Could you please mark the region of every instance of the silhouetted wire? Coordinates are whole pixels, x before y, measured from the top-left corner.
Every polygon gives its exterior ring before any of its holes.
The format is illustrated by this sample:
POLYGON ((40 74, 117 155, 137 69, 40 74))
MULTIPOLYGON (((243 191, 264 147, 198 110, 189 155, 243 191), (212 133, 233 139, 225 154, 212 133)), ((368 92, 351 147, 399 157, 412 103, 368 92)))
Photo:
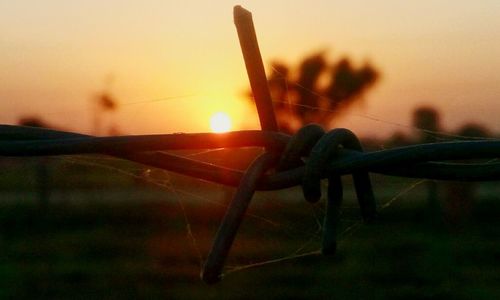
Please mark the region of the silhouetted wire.
MULTIPOLYGON (((198 245, 196 236, 191 227, 191 222, 183 204, 181 194, 209 204, 221 207, 226 207, 226 205, 211 199, 177 187, 171 180, 162 180, 153 178, 143 174, 145 172, 133 172, 120 167, 112 166, 108 163, 118 160, 115 158, 100 156, 94 156, 90 157, 81 155, 74 155, 70 156, 63 156, 59 159, 67 163, 100 168, 108 170, 143 181, 147 182, 172 193, 174 197, 174 201, 178 203, 182 213, 185 223, 186 235, 192 244, 200 263, 200 271, 203 264, 203 260, 200 248, 198 245)), ((294 232, 302 235, 306 235, 311 237, 309 241, 304 244, 304 247, 313 240, 318 238, 321 228, 314 232, 305 231, 250 212, 246 214, 249 218, 260 221, 272 227, 278 228, 287 234, 294 232)), ((150 170, 150 168, 137 166, 139 167, 132 169, 136 171, 150 170)), ((321 226, 317 217, 315 217, 317 224, 321 226)), ((164 171, 164 177, 170 172, 164 171)), ((299 249, 295 251, 301 251, 299 249)))
MULTIPOLYGON (((309 240, 308 240, 289 256, 276 259, 238 267, 227 271, 226 274, 236 271, 269 264, 311 255, 316 255, 320 253, 320 251, 315 251, 304 253, 296 253, 306 248, 311 241, 314 240, 318 232, 316 231, 309 240)), ((203 263, 201 254, 197 245, 196 239, 193 234, 184 206, 180 203, 186 223, 186 229, 194 248, 197 250, 197 254, 200 260, 200 267, 203 263)), ((420 180, 402 191, 386 203, 381 206, 382 210, 390 206, 403 195, 412 190, 421 183, 426 180, 420 180)), ((342 237, 352 234, 361 227, 362 222, 358 221, 353 224, 343 231, 340 235, 342 237)), ((457 135, 452 135, 440 132, 431 131, 395 123, 393 125, 421 130, 422 131, 433 134, 446 135, 461 138, 477 138, 475 137, 469 137, 457 135)), ((291 104, 304 108, 331 111, 326 109, 304 105, 296 104, 291 104)), ((370 116, 362 116, 361 117, 372 119, 380 122, 392 124, 390 122, 374 118, 370 116)), ((480 164, 484 166, 495 165, 496 158, 495 158, 484 164, 480 164)), ((62 140, 58 140, 59 145, 53 147, 55 150, 67 141, 62 140)), ((373 156, 377 157, 377 153, 370 153, 366 154, 362 154, 366 157, 373 156)), ((358 161, 362 159, 361 155, 357 155, 351 159, 358 161)), ((93 143, 93 137, 88 137, 86 142, 93 143)), ((167 185, 168 188, 176 193, 175 187, 167 185)), ((107 139, 101 139, 99 140, 94 140, 97 142, 105 142, 107 139)), ((52 147, 49 141, 44 143, 50 148, 52 147)), ((19 141, 17 146, 22 146, 23 141, 19 141)), ((67 146, 72 147, 76 145, 71 143, 67 146)), ((44 144, 38 141, 34 144, 44 144)), ((2 147, 1 151, 5 151, 5 147, 2 147)), ((290 100, 285 103, 290 105, 290 100)), ((8 146, 5 142, 3 146, 8 146)), ((398 151, 393 151, 395 155, 398 151)), ((439 146, 437 145, 427 145, 430 146, 439 146)), ((206 150, 210 152, 215 150, 206 150)), ((316 215, 315 217, 316 221, 318 221, 316 215)), ((164 100, 158 99, 159 102, 164 100)), ((475 145, 480 145, 479 143, 475 145)), ((105 145, 102 149, 106 147, 105 145)))

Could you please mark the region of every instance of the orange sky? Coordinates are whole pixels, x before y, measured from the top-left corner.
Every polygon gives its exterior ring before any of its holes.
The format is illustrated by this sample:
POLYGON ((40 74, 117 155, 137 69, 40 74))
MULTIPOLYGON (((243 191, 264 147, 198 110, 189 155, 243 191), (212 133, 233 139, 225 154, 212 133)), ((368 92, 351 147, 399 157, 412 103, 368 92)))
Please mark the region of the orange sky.
POLYGON ((500 94, 500 2, 483 0, 478 2, 465 0, 445 1, 256 1, 79 1, 14 1, 0 0, 0 122, 12 124, 21 116, 38 115, 55 124, 75 131, 90 132, 92 126, 89 99, 104 86, 109 74, 114 74, 111 89, 122 105, 112 119, 124 133, 144 133, 209 131, 209 116, 218 111, 225 111, 232 116, 234 128, 257 128, 258 123, 254 108, 246 103, 242 94, 249 84, 232 19, 232 6, 241 4, 253 13, 264 62, 277 58, 293 64, 304 55, 319 49, 328 49, 332 60, 347 54, 359 63, 368 59, 382 71, 382 80, 366 96, 363 104, 349 111, 336 125, 349 128, 364 135, 387 135, 391 132, 406 129, 393 123, 411 125, 411 111, 421 103, 434 105, 441 110, 445 129, 454 130, 465 121, 477 121, 500 133, 498 98, 500 94))

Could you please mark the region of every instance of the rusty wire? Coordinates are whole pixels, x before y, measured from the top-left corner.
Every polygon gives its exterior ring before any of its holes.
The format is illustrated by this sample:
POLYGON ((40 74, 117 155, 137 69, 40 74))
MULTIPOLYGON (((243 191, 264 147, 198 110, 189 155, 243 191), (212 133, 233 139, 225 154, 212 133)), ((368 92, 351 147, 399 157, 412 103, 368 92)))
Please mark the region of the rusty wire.
POLYGON ((97 137, 67 132, 38 128, 7 125, 0 125, 0 155, 17 157, 95 153, 106 154, 209 181, 238 188, 222 222, 206 262, 202 276, 206 282, 211 283, 218 281, 231 246, 255 190, 275 190, 302 185, 305 199, 315 203, 321 196, 320 179, 328 179, 327 211, 325 215, 322 252, 326 254, 334 254, 336 249, 336 237, 342 193, 341 175, 352 174, 363 219, 368 222, 376 218, 376 205, 368 172, 394 176, 448 180, 477 181, 500 180, 500 163, 495 162, 483 163, 456 163, 452 160, 470 160, 500 157, 500 141, 495 140, 447 142, 415 145, 364 153, 356 136, 348 129, 335 129, 327 133, 318 125, 311 124, 304 127, 292 136, 281 133, 261 131, 238 131, 222 134, 206 133, 97 137), (253 162, 246 171, 228 168, 160 151, 166 150, 226 148, 263 147, 268 150, 253 162))
POLYGON ((250 82, 255 98, 262 130, 238 131, 223 134, 203 133, 99 137, 46 129, 6 125, 0 125, 0 156, 36 156, 99 153, 113 156, 220 184, 237 187, 237 191, 225 214, 202 272, 202 279, 209 284, 220 280, 224 264, 255 190, 277 190, 301 185, 305 199, 311 202, 318 201, 321 196, 320 181, 328 178, 327 207, 324 225, 322 253, 330 255, 336 252, 336 235, 339 219, 339 211, 342 198, 341 175, 352 175, 363 221, 370 222, 376 218, 376 205, 368 173, 374 173, 395 176, 447 180, 478 181, 500 180, 500 163, 495 162, 481 163, 457 163, 453 160, 470 160, 500 157, 500 140, 463 141, 416 145, 364 153, 358 138, 348 129, 335 129, 326 133, 320 126, 312 124, 304 127, 292 136, 277 132, 277 127, 250 12, 237 5, 234 9, 235 21, 250 82), (266 151, 251 164, 245 172, 179 156, 161 151, 168 150, 226 148, 263 147, 266 151))

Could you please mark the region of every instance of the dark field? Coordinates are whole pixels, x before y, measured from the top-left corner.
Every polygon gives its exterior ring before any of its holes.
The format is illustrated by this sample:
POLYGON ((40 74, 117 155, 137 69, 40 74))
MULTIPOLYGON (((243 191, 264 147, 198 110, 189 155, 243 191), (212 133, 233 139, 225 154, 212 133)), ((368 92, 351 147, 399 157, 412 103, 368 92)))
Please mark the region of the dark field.
POLYGON ((49 167, 50 204, 45 208, 38 199, 36 168, 40 161, 7 161, 3 163, 4 174, 0 177, 1 200, 0 205, 0 298, 56 299, 61 298, 132 298, 207 299, 257 298, 420 299, 430 298, 449 299, 498 299, 500 295, 500 205, 498 198, 500 187, 495 183, 482 183, 477 186, 474 205, 458 218, 451 218, 446 201, 446 183, 438 182, 439 200, 434 206, 428 204, 426 183, 413 186, 419 181, 377 176, 372 176, 376 196, 380 206, 396 197, 393 203, 382 210, 377 223, 366 225, 359 223, 359 213, 349 181, 345 177, 346 189, 341 231, 352 228, 342 236, 336 257, 313 255, 247 268, 251 264, 287 257, 318 250, 320 246, 318 223, 323 219, 323 202, 313 206, 303 200, 299 188, 279 192, 257 193, 231 252, 227 266, 228 272, 221 283, 209 287, 199 279, 200 263, 206 256, 232 190, 175 175, 99 158, 75 158, 49 159, 46 163, 49 167))

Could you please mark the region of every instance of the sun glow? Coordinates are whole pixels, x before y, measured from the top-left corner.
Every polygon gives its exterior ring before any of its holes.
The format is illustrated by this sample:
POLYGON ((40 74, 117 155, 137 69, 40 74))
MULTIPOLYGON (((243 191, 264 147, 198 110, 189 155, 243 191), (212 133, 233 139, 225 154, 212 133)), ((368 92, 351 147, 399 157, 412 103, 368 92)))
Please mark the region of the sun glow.
POLYGON ((210 119, 210 126, 212 131, 216 133, 221 133, 226 132, 230 130, 232 126, 232 123, 230 118, 227 113, 222 112, 218 112, 214 114, 213 114, 210 119))

